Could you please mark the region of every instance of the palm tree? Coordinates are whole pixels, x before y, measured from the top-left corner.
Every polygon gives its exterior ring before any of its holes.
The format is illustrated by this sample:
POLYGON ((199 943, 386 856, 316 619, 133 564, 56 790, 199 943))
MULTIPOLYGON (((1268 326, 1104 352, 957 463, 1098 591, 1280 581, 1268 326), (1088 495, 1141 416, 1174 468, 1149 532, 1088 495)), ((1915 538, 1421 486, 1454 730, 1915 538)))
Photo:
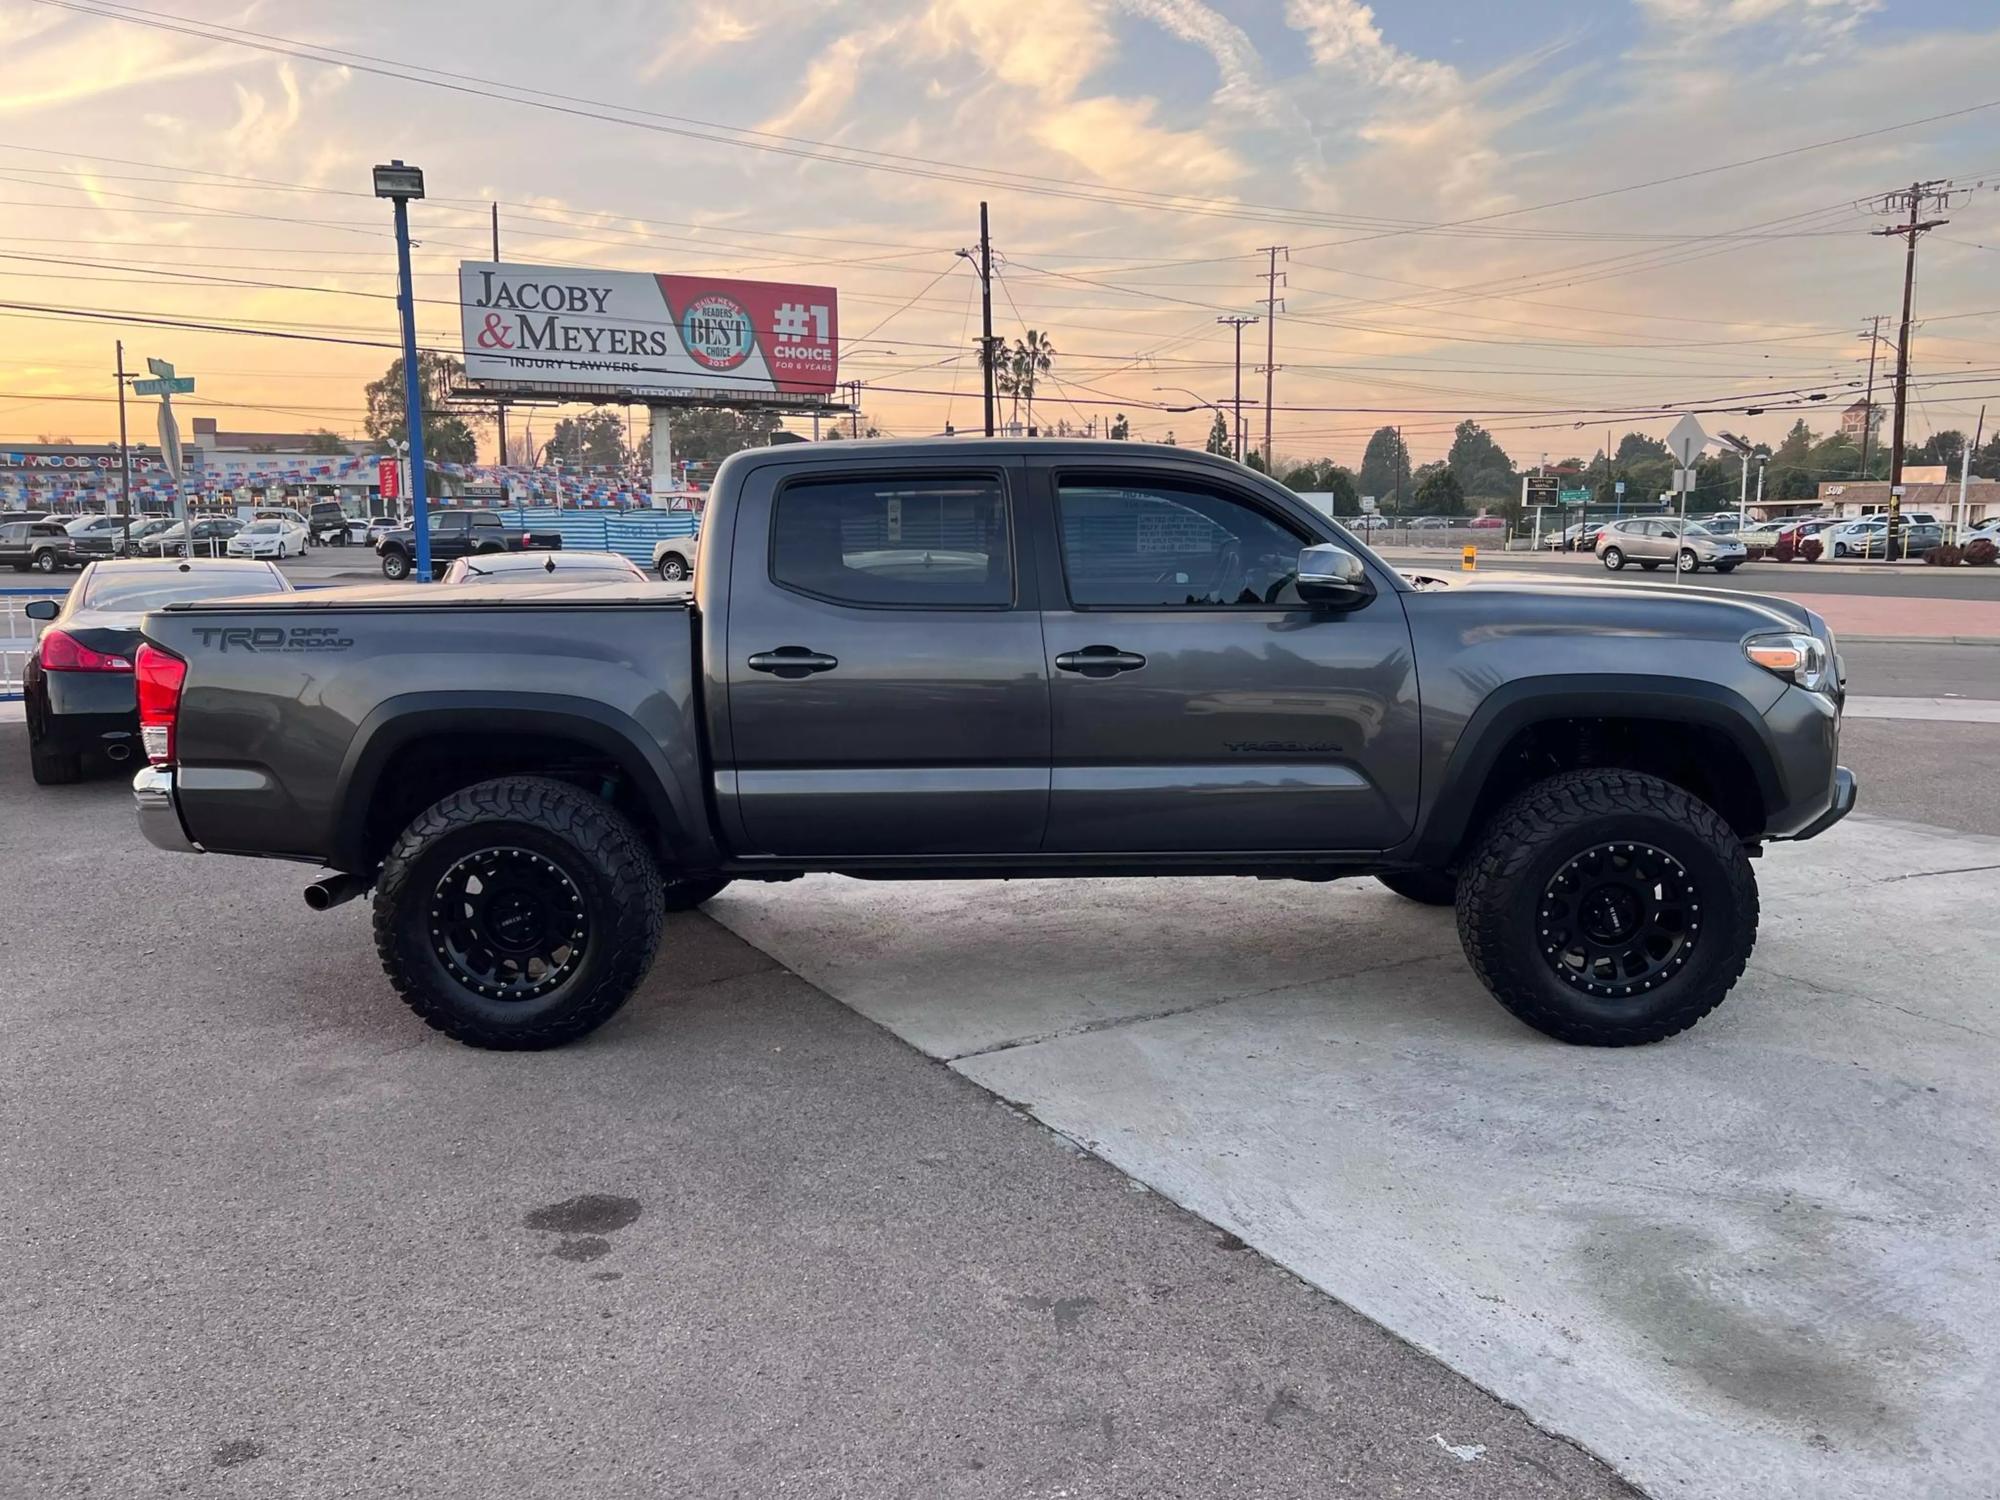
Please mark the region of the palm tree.
POLYGON ((1012 356, 1014 389, 1026 401, 1028 426, 1034 427, 1033 403, 1038 376, 1051 372, 1053 359, 1057 352, 1047 335, 1030 328, 1024 338, 1017 340, 1012 356))

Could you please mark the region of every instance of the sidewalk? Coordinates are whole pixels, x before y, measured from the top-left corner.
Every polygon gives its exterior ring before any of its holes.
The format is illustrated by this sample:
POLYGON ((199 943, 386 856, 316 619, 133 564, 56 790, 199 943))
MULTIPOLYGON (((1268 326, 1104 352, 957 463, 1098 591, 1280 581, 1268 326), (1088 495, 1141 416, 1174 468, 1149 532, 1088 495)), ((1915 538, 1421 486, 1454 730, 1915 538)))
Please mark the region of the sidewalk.
POLYGON ((1804 605, 1822 615, 1838 637, 1857 640, 1901 640, 1964 643, 1989 642, 2000 645, 2000 599, 1994 601, 1845 594, 1818 594, 1774 589, 1770 592, 1804 605))

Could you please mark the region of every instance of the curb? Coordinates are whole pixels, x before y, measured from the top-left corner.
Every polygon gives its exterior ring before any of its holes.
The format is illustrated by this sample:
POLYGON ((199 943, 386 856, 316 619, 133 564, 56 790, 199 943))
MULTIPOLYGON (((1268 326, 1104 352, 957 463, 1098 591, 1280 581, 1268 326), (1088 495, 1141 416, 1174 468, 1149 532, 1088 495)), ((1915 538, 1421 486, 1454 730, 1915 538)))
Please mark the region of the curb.
POLYGON ((1838 644, 1931 645, 1990 647, 2000 648, 2000 637, 1984 636, 1941 636, 1873 635, 1852 634, 1836 630, 1835 634, 1838 644))

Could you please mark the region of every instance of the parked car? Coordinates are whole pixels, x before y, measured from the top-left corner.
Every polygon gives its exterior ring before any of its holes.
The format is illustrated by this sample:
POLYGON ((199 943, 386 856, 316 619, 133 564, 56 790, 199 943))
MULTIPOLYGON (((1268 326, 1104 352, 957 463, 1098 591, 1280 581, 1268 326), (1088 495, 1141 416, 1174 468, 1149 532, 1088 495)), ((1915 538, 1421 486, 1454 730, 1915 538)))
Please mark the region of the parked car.
POLYGON ((442 578, 444 584, 479 583, 561 583, 650 582, 647 573, 622 555, 608 551, 582 550, 487 554, 455 559, 442 578))
POLYGON ((1721 1002, 1748 962, 1758 911, 1753 855, 1771 841, 1816 836, 1852 808, 1856 781, 1837 764, 1841 670, 1824 620, 1795 601, 1697 590, 1539 589, 1513 578, 1418 590, 1288 489, 1229 460, 1170 446, 1096 441, 951 439, 752 447, 722 461, 709 496, 701 598, 636 582, 575 591, 347 588, 149 613, 136 662, 149 767, 133 781, 140 827, 155 845, 309 861, 330 869, 306 897, 318 909, 374 889, 374 938, 391 984, 428 1024, 472 1046, 554 1047, 599 1027, 641 982, 662 940, 662 910, 699 906, 735 878, 781 880, 812 871, 923 878, 1224 874, 1315 879, 1371 874, 1413 901, 1451 904, 1474 972, 1518 1019, 1571 1043, 1625 1046, 1677 1034, 1721 1002))
POLYGON ((226 549, 227 556, 234 557, 272 558, 280 559, 301 554, 306 547, 306 529, 303 523, 295 519, 264 518, 253 520, 229 538, 226 549))
POLYGON ((1986 540, 2000 547, 2000 517, 1989 518, 1975 526, 1962 530, 1957 541, 1962 545, 1978 540, 1986 540))
POLYGON ((1380 530, 1391 529, 1394 523, 1390 518, 1378 512, 1366 512, 1343 519, 1342 524, 1351 530, 1364 533, 1380 530))
POLYGON ((1449 530, 1455 523, 1451 518, 1436 516, 1417 516, 1406 520, 1405 528, 1413 532, 1420 531, 1440 531, 1449 530))
POLYGON ((51 513, 45 510, 25 509, 24 510, 0 511, 0 525, 29 521, 40 521, 50 518, 51 513))
POLYGON ((235 519, 210 516, 198 518, 186 524, 175 522, 134 545, 134 551, 141 556, 164 557, 185 555, 218 557, 224 555, 227 543, 242 527, 235 519))
POLYGON ((341 546, 348 545, 366 537, 367 525, 365 518, 357 520, 348 516, 337 500, 319 500, 311 503, 306 523, 310 542, 315 544, 341 546))
POLYGON ((1506 522, 1504 517, 1495 515, 1484 515, 1470 519, 1466 524, 1469 528, 1481 530, 1504 529, 1506 522))
POLYGON ((176 601, 286 591, 291 585, 269 564, 198 559, 191 561, 101 560, 86 567, 64 600, 38 599, 26 604, 28 618, 46 625, 24 667, 23 693, 32 779, 44 785, 74 782, 89 762, 101 758, 115 765, 142 764, 133 666, 143 613, 176 601))
POLYGON ((698 553, 697 537, 663 539, 654 545, 652 555, 653 568, 662 581, 675 582, 692 579, 694 562, 698 553))
POLYGON ((1704 565, 1726 575, 1742 563, 1747 554, 1744 544, 1736 539, 1717 536, 1698 523, 1690 522, 1683 525, 1674 517, 1649 517, 1616 521, 1600 530, 1595 546, 1596 555, 1608 570, 1619 571, 1632 561, 1651 572, 1663 563, 1674 563, 1678 571, 1691 574, 1704 565))
POLYGON ((1933 522, 1916 521, 1901 526, 1893 546, 1889 543, 1886 520, 1878 524, 1844 532, 1842 545, 1846 549, 1839 555, 1882 558, 1887 555, 1895 559, 1921 556, 1923 552, 1943 543, 1943 527, 1933 522))
POLYGON ((1545 533, 1542 539, 1542 547, 1547 550, 1564 551, 1588 551, 1594 548, 1597 535, 1606 523, 1599 521, 1574 523, 1559 530, 1545 533))
MULTIPOLYGON (((439 577, 449 563, 463 556, 480 556, 512 551, 561 548, 561 533, 534 533, 506 525, 493 512, 441 509, 428 513, 432 574, 439 577)), ((384 576, 395 581, 407 578, 415 566, 416 549, 414 529, 400 528, 385 532, 376 545, 384 576)))
POLYGON ((10 565, 18 571, 33 570, 46 575, 79 564, 79 554, 72 538, 59 520, 49 519, 0 524, 0 565, 10 565))
POLYGON ((135 516, 130 532, 130 550, 125 549, 125 535, 121 532, 118 545, 118 555, 137 555, 141 550, 143 542, 178 524, 174 517, 156 516, 142 518, 135 516))
POLYGON ((69 519, 64 523, 78 558, 84 561, 115 556, 123 544, 124 519, 118 515, 86 514, 69 519))

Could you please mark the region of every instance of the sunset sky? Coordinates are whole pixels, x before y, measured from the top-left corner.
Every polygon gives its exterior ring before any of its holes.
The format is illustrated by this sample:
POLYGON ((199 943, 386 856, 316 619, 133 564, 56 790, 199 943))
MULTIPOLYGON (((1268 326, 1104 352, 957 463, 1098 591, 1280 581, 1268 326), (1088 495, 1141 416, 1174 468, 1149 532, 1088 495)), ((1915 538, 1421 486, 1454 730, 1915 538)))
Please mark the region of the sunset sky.
MULTIPOLYGON (((1037 420, 1128 414, 1136 436, 1201 441, 1207 414, 1157 410, 1231 394, 1229 313, 1260 313, 1264 245, 1290 246, 1277 338, 1277 451, 1356 464, 1369 431, 1400 419, 1418 462, 1439 455, 1459 417, 1479 418, 1520 461, 1597 451, 1606 427, 1664 432, 1676 406, 1757 403, 1767 415, 1713 421, 1775 440, 1810 393, 1823 430, 1865 372, 1867 319, 1897 312, 1903 256, 1868 199, 1918 178, 1954 178, 1966 191, 1921 248, 1912 432, 1972 425, 1982 398, 2000 401, 2000 10, 1989 0, 1419 0, 1371 8, 1345 0, 579 0, 575 3, 123 5, 0 0, 0 442, 116 436, 111 347, 168 358, 201 383, 183 410, 236 428, 361 430, 361 387, 387 364, 391 349, 137 325, 137 316, 392 343, 394 267, 388 208, 369 194, 369 165, 398 156, 425 168, 431 198, 415 207, 420 337, 456 344, 455 263, 486 257, 488 204, 499 201, 505 259, 828 282, 841 290, 844 375, 865 381, 869 419, 898 435, 978 422, 977 277, 955 251, 976 242, 978 201, 993 204, 996 333, 1046 330, 1059 353, 1037 420)), ((1245 338, 1246 395, 1262 396, 1263 326, 1245 338)))

